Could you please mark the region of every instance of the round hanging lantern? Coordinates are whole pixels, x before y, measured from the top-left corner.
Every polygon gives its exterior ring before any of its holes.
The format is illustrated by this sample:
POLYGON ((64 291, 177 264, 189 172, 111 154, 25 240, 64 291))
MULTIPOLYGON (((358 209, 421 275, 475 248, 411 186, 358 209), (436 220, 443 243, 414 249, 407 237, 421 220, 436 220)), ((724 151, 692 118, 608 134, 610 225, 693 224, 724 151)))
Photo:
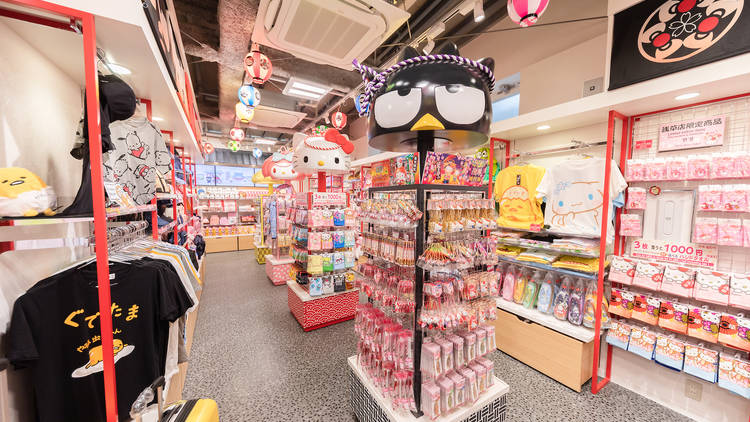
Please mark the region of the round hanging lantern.
POLYGON ((240 146, 241 146, 240 142, 234 140, 230 140, 229 142, 228 140, 227 146, 232 152, 236 152, 240 150, 240 146))
POLYGON ((335 111, 337 112, 332 113, 330 117, 331 123, 336 129, 343 129, 345 126, 347 122, 347 118, 346 114, 345 114, 340 111, 335 111))
POLYGON ((324 132, 328 129, 328 127, 324 125, 318 125, 318 126, 312 129, 311 132, 313 136, 322 136, 324 132))
POLYGON ((235 108, 236 116, 241 122, 245 123, 249 123, 253 119, 254 113, 254 107, 247 106, 240 102, 238 102, 235 108))
POLYGON ((244 63, 245 69, 248 75, 252 78, 252 82, 260 84, 264 83, 272 76, 272 65, 268 57, 260 52, 257 44, 253 44, 252 51, 245 56, 244 63))
POLYGON ((245 134, 244 132, 241 128, 235 127, 230 130, 229 134, 231 139, 239 142, 245 139, 245 134))
POLYGON ((527 27, 535 24, 544 12, 548 5, 549 0, 508 0, 507 4, 508 14, 511 19, 522 27, 527 27))
POLYGON ((256 88, 251 85, 242 85, 238 90, 238 97, 240 102, 246 106, 250 106, 254 107, 260 104, 261 97, 260 90, 256 88))
POLYGON ((214 148, 213 144, 209 143, 204 143, 203 146, 203 152, 204 150, 205 154, 209 154, 209 155, 214 152, 214 148))
POLYGON ((258 149, 257 147, 255 148, 254 148, 252 153, 253 155, 256 159, 261 157, 262 156, 262 152, 259 147, 258 149))

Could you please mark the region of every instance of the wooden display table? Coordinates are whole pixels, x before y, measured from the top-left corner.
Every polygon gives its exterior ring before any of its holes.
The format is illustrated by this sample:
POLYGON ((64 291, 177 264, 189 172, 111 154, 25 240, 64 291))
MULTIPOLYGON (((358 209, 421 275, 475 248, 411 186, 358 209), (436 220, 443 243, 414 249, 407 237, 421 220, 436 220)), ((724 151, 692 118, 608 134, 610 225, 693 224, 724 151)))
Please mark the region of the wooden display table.
POLYGON ((583 384, 591 379, 594 338, 594 331, 585 327, 572 325, 566 321, 557 320, 554 316, 542 314, 534 309, 527 309, 520 305, 497 298, 497 318, 495 322, 496 341, 498 349, 568 387, 580 393, 583 384))
MULTIPOLYGON (((350 386, 350 405, 360 422, 429 422, 430 420, 426 415, 417 418, 410 413, 397 412, 392 409, 389 402, 374 385, 358 365, 355 356, 347 358, 350 386)), ((509 387, 506 383, 495 377, 493 385, 479 397, 473 406, 460 408, 436 420, 443 422, 457 422, 461 421, 482 422, 501 422, 505 420, 507 415, 506 399, 509 387)))
POLYGON ((231 235, 229 236, 217 236, 205 237, 204 239, 206 243, 206 253, 211 253, 233 251, 238 251, 237 235, 231 235))
POLYGON ((309 331, 352 319, 355 315, 355 308, 358 301, 359 289, 356 289, 319 296, 312 296, 295 281, 287 281, 288 293, 288 303, 290 310, 305 331, 309 331))
POLYGON ((266 273, 268 277, 274 285, 283 285, 290 280, 290 270, 295 261, 290 257, 282 257, 276 258, 272 255, 266 255, 265 260, 265 265, 266 273))

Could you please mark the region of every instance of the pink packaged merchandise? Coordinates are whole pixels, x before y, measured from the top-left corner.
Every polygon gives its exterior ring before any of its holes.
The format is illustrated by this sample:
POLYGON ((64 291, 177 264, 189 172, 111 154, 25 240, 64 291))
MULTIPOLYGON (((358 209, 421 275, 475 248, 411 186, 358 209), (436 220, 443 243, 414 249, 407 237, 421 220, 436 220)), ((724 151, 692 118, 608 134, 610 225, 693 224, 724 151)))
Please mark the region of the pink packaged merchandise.
POLYGON ((655 181, 662 181, 667 179, 667 164, 665 159, 661 158, 656 158, 658 159, 648 160, 646 167, 646 180, 655 181))
POLYGON ((631 285, 635 274, 636 261, 632 259, 620 256, 614 256, 611 261, 608 279, 612 282, 616 282, 631 285))
POLYGON ((647 192, 645 188, 633 187, 629 187, 627 190, 627 198, 626 209, 645 209, 647 201, 647 192))
POLYGON ((693 289, 695 282, 695 270, 685 267, 670 264, 665 266, 664 276, 663 277, 661 287, 661 291, 680 296, 690 298, 693 294, 693 289))
POLYGON ((667 180, 686 180, 688 177, 688 161, 687 157, 681 156, 683 157, 671 157, 667 158, 667 180))
POLYGON ((698 191, 698 209, 702 211, 717 211, 722 210, 722 204, 723 186, 719 185, 700 185, 698 191))
POLYGON ((650 262, 637 262, 636 269, 633 279, 633 285, 646 288, 647 289, 658 291, 660 288, 663 276, 665 266, 662 264, 650 262))
POLYGON ((641 181, 646 180, 645 178, 646 166, 643 160, 630 159, 632 160, 627 160, 626 175, 626 179, 629 181, 641 181))
POLYGON ((730 153, 715 153, 711 155, 710 177, 713 179, 721 179, 733 177, 734 169, 734 156, 730 153))
POLYGON ((736 152, 734 158, 733 173, 733 177, 742 178, 746 178, 750 177, 750 152, 744 151, 736 152))
POLYGON ((729 305, 750 310, 750 275, 746 274, 733 274, 731 277, 729 299, 729 305))
POLYGON ((743 184, 737 184, 735 185, 724 185, 722 197, 722 208, 724 211, 743 212, 749 211, 748 204, 748 193, 750 186, 743 184))
POLYGON ((440 390, 441 413, 446 414, 453 410, 455 403, 455 398, 454 383, 450 378, 446 377, 442 377, 436 382, 440 390))
POLYGON ((638 214, 621 214, 620 225, 620 236, 638 237, 642 237, 642 229, 641 216, 638 214))
POLYGON ((743 246, 742 219, 722 218, 718 218, 717 223, 718 232, 717 235, 717 242, 719 245, 730 246, 743 246))
POLYGON ((717 244, 718 229, 717 225, 718 223, 718 219, 714 217, 696 217, 693 235, 693 242, 705 244, 717 244))
POLYGON ((702 155, 689 155, 688 158, 688 179, 697 180, 708 179, 710 175, 710 156, 702 155))
POLYGON ((750 247, 750 219, 743 219, 742 221, 743 235, 743 246, 746 247, 750 247))
POLYGON ((422 395, 421 393, 422 401, 422 412, 431 420, 437 419, 441 414, 441 389, 434 382, 430 381, 422 384, 422 395))
POLYGON ((693 296, 695 299, 720 305, 728 305, 730 287, 730 275, 726 273, 716 272, 708 270, 697 270, 695 286, 693 292, 693 296))

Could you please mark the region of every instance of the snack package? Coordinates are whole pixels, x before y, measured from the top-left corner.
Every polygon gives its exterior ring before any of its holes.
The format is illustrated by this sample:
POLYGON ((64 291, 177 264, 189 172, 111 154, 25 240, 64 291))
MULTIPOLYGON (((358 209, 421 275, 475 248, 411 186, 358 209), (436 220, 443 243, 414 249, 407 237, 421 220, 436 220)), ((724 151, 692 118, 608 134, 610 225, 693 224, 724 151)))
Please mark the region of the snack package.
POLYGON ((741 358, 737 355, 732 355, 728 353, 722 352, 720 356, 718 376, 718 385, 749 400, 750 398, 750 362, 741 358))
POLYGON ((642 261, 637 263, 635 274, 633 278, 633 285, 656 291, 660 290, 661 283, 665 266, 664 264, 652 262, 644 262, 642 261))
POLYGON ((634 296, 631 292, 613 287, 611 290, 611 297, 609 311, 611 313, 626 318, 630 318, 632 314, 634 306, 634 296))
POLYGON ((731 277, 729 299, 729 305, 750 310, 750 275, 746 274, 733 274, 731 277))
POLYGON ((674 301, 666 300, 662 300, 660 304, 658 325, 661 327, 674 332, 682 334, 687 334, 689 311, 689 305, 679 303, 674 301))
POLYGON ((642 210, 646 208, 647 198, 647 192, 645 188, 635 187, 627 187, 627 196, 626 209, 638 209, 642 210))
POLYGON ((718 343, 718 338, 719 328, 721 313, 704 308, 698 308, 694 306, 691 306, 688 317, 688 335, 711 343, 718 343))
POLYGON ((750 318, 744 318, 743 316, 727 314, 722 314, 721 318, 718 341, 723 344, 730 347, 748 352, 750 352, 750 318))
POLYGON ((683 372, 713 383, 717 382, 717 371, 719 360, 719 354, 717 351, 707 348, 702 345, 696 345, 689 343, 685 343, 685 358, 683 368, 683 372))
POLYGON ((693 234, 693 242, 705 244, 716 244, 718 235, 718 219, 715 217, 696 217, 693 234))
POLYGON ((719 245, 730 246, 743 246, 742 220, 737 218, 718 218, 717 221, 718 229, 717 238, 717 242, 719 245))
POLYGON ((693 297, 698 300, 714 303, 720 305, 727 305, 729 300, 730 284, 730 275, 726 273, 716 272, 708 270, 697 270, 695 286, 693 292, 693 297))
POLYGON ((627 350, 631 332, 632 329, 630 325, 618 320, 614 320, 611 322, 611 326, 607 333, 606 342, 612 345, 620 348, 624 350, 627 350))
POLYGON ((692 297, 695 280, 695 270, 690 268, 677 266, 678 265, 669 264, 665 266, 664 274, 660 291, 688 298, 692 297))
POLYGON ((612 282, 617 282, 628 285, 632 284, 633 278, 635 274, 636 261, 632 259, 620 256, 613 256, 610 265, 610 269, 608 279, 612 282))
POLYGON ((658 321, 659 309, 661 304, 659 298, 654 297, 641 294, 636 294, 635 296, 634 307, 632 313, 632 318, 636 319, 651 325, 656 325, 658 321))
POLYGON ((652 359, 656 342, 656 334, 645 328, 637 327, 633 327, 631 331, 630 339, 627 350, 646 359, 652 359))
POLYGON ((681 371, 683 367, 684 361, 685 343, 683 341, 661 334, 657 334, 656 342, 656 346, 654 350, 654 360, 663 365, 679 371, 681 371))

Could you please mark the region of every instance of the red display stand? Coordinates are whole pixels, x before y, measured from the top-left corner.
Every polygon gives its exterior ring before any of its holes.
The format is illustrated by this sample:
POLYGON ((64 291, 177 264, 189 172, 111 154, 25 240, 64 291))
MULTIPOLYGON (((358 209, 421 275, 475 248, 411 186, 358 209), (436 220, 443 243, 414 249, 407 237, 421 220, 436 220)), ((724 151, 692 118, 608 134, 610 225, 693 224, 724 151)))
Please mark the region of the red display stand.
POLYGON ((352 319, 354 318, 356 305, 358 302, 359 289, 348 290, 348 291, 313 297, 298 284, 294 281, 287 281, 288 293, 288 305, 292 313, 305 331, 309 331, 352 319))
POLYGON ((272 255, 266 255, 265 258, 266 262, 265 265, 266 273, 268 277, 274 285, 284 285, 290 278, 290 273, 291 267, 294 263, 294 259, 290 257, 282 257, 276 258, 272 255))

